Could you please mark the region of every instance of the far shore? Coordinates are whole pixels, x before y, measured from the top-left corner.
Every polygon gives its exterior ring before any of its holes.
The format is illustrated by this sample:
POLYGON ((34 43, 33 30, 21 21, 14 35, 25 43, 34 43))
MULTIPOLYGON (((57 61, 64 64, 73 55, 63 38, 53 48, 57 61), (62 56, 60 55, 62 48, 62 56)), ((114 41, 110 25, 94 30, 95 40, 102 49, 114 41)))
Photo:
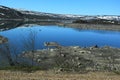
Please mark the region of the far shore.
POLYGON ((87 24, 83 23, 75 23, 69 22, 69 19, 67 23, 67 21, 63 22, 65 21, 56 20, 58 21, 54 20, 48 20, 34 19, 0 19, 0 23, 1 21, 2 25, 0 25, 1 28, 5 28, 1 26, 8 26, 10 26, 6 28, 14 28, 19 26, 16 26, 14 27, 13 23, 16 24, 20 23, 19 27, 21 25, 28 24, 32 24, 43 25, 47 26, 45 25, 55 25, 63 27, 68 27, 73 28, 84 29, 99 30, 103 30, 116 31, 120 31, 120 25, 118 24, 114 25, 116 24, 95 24, 85 23, 87 24), (9 22, 10 22, 9 25, 6 23, 9 22))
POLYGON ((58 23, 55 25, 66 27, 77 28, 81 29, 85 29, 98 30, 103 30, 116 31, 120 31, 120 25, 108 24, 84 24, 80 23, 82 24, 78 23, 58 23))

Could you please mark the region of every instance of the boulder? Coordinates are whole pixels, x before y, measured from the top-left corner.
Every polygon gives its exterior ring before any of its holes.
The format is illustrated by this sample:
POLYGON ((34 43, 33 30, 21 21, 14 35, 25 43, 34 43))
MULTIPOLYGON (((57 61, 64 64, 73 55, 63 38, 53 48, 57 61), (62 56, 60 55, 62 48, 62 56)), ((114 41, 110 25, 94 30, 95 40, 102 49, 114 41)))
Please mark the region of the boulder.
POLYGON ((0 35, 0 44, 3 44, 8 42, 8 39, 0 35))

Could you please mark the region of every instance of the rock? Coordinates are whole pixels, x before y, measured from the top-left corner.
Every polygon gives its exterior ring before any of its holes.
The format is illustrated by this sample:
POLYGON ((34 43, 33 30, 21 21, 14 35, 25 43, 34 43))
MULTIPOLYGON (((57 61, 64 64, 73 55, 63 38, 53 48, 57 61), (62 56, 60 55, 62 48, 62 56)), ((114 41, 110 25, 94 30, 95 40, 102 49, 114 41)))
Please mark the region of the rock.
POLYGON ((50 49, 51 52, 55 51, 53 50, 55 49, 50 49))
POLYGON ((0 35, 0 44, 3 44, 8 42, 8 39, 0 35))
POLYGON ((85 51, 78 51, 83 54, 87 52, 85 51))
POLYGON ((98 45, 96 45, 91 47, 90 46, 90 50, 94 50, 93 49, 99 48, 98 45))
POLYGON ((92 47, 97 48, 98 48, 98 45, 96 45, 92 47))
POLYGON ((75 49, 80 48, 79 46, 74 46, 76 47, 72 47, 75 49))
POLYGON ((77 57, 74 58, 77 60, 81 59, 77 56, 77 57))
POLYGON ((43 60, 39 59, 38 58, 37 62, 41 62, 43 60))
POLYGON ((65 54, 61 54, 62 57, 66 57, 66 55, 65 54))
POLYGON ((37 54, 36 57, 40 57, 41 56, 37 54))

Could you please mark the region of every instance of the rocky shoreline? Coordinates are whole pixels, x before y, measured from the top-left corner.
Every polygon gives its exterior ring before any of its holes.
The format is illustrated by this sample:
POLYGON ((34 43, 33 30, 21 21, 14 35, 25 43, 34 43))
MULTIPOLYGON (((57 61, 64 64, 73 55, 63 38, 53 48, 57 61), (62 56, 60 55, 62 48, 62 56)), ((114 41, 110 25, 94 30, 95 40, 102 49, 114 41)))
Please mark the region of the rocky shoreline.
POLYGON ((104 47, 100 47, 96 46, 90 47, 85 48, 77 46, 69 46, 65 47, 63 46, 59 48, 54 48, 41 50, 37 50, 33 52, 31 51, 27 51, 22 53, 21 56, 27 58, 32 59, 33 57, 33 53, 34 55, 34 61, 41 65, 42 67, 51 69, 52 68, 56 68, 56 67, 64 71, 79 71, 77 72, 82 71, 80 72, 87 71, 105 71, 103 70, 111 71, 113 70, 120 71, 120 49, 118 48, 114 48, 106 46, 104 47))

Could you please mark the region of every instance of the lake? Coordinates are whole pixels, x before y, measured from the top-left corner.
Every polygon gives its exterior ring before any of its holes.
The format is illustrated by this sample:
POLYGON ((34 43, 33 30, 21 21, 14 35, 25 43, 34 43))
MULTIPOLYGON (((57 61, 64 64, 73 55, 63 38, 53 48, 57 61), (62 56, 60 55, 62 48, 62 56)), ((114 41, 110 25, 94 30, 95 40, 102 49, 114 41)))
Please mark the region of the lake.
POLYGON ((75 46, 88 47, 96 45, 101 46, 99 47, 106 46, 110 46, 120 48, 120 32, 114 31, 97 30, 85 30, 74 28, 62 27, 50 25, 51 26, 45 26, 35 25, 31 25, 33 26, 29 26, 25 27, 26 26, 19 27, 12 29, 0 32, 0 35, 7 37, 9 40, 9 44, 11 48, 16 48, 19 53, 21 53, 21 51, 28 50, 29 50, 33 47, 30 47, 32 44, 33 46, 32 41, 34 41, 34 48, 37 49, 45 49, 44 42, 56 42, 63 46, 75 46))

